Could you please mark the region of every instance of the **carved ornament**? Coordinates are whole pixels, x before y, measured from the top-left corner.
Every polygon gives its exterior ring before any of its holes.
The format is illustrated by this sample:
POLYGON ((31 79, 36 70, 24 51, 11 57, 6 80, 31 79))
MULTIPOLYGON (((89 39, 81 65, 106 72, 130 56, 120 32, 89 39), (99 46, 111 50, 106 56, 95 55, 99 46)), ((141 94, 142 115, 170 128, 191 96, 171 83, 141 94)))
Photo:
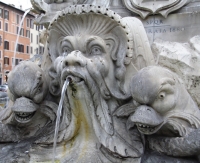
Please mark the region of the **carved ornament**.
POLYGON ((186 4, 190 2, 192 0, 123 0, 126 7, 133 12, 139 14, 143 19, 150 15, 160 14, 166 18, 168 15, 170 13, 182 7, 186 4))

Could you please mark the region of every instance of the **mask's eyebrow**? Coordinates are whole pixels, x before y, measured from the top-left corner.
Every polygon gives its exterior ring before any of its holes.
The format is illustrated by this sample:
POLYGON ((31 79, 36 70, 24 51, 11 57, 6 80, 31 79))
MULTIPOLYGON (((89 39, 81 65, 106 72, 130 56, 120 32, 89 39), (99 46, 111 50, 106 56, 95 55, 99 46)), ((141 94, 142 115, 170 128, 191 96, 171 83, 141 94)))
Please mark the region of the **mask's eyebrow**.
POLYGON ((92 47, 94 45, 100 45, 98 46, 104 47, 105 45, 103 44, 105 44, 103 39, 97 36, 92 36, 94 37, 90 37, 90 38, 86 40, 85 47, 92 47))
POLYGON ((71 38, 70 40, 70 37, 68 37, 64 38, 61 42, 61 47, 66 46, 73 47, 72 42, 73 42, 71 38))

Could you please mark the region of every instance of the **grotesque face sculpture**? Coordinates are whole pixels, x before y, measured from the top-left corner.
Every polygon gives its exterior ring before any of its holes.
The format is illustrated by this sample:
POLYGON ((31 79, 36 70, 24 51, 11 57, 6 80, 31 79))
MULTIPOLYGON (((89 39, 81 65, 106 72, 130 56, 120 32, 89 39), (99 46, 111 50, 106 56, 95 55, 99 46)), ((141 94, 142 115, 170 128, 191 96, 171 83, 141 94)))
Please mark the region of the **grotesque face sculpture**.
POLYGON ((89 86, 90 79, 85 76, 87 72, 99 87, 101 87, 101 93, 103 97, 109 96, 113 96, 119 98, 126 98, 130 95, 127 90, 125 92, 124 88, 125 70, 126 72, 125 60, 131 60, 127 57, 128 51, 128 37, 123 28, 120 24, 115 21, 111 21, 109 17, 99 14, 95 14, 83 13, 85 14, 76 15, 70 14, 60 18, 51 24, 50 30, 50 34, 48 39, 49 53, 53 62, 55 63, 56 58, 60 56, 62 61, 62 68, 59 64, 56 69, 58 75, 62 69, 66 68, 65 72, 62 76, 62 80, 65 80, 66 76, 70 74, 71 70, 71 76, 77 76, 72 72, 72 68, 80 74, 81 70, 82 77, 85 82, 89 86), (66 25, 63 27, 64 23, 66 25))
MULTIPOLYGON (((90 140, 91 147, 95 138, 105 147, 109 149, 109 151, 116 152, 123 157, 138 157, 141 153, 143 148, 142 143, 138 141, 139 150, 132 149, 125 143, 127 142, 120 141, 119 133, 115 131, 112 117, 112 113, 116 108, 119 101, 130 98, 130 90, 125 82, 125 78, 130 83, 130 76, 136 71, 130 70, 127 77, 126 74, 127 68, 132 58, 130 52, 133 46, 131 39, 133 39, 131 34, 125 31, 130 27, 125 22, 123 26, 117 14, 105 9, 83 5, 74 8, 74 12, 81 10, 75 14, 71 13, 70 7, 59 14, 63 15, 59 17, 49 25, 48 49, 49 55, 52 61, 52 66, 50 69, 49 74, 52 79, 50 83, 50 91, 53 96, 58 96, 65 80, 68 79, 71 81, 67 90, 65 93, 65 101, 69 100, 67 109, 67 104, 64 104, 64 110, 68 112, 69 117, 69 127, 74 122, 74 129, 69 132, 69 128, 68 126, 66 133, 81 134, 80 131, 84 131, 89 127, 89 135, 94 135, 90 140), (81 124, 86 121, 88 127, 83 127, 81 124), (74 121, 79 121, 82 117, 86 118, 80 122, 74 121), (75 131, 78 127, 79 132, 75 131), (121 144, 119 149, 118 150, 119 144, 121 144), (103 14, 98 14, 102 12, 103 14)), ((128 136, 127 140, 133 139, 128 136)), ((67 140, 71 140, 68 136, 67 140)), ((91 148, 87 150, 91 152, 91 148)))
POLYGON ((161 67, 155 66, 151 67, 147 67, 141 70, 132 78, 131 89, 133 99, 137 102, 139 106, 129 120, 133 122, 138 127, 139 131, 143 133, 148 135, 156 133, 159 129, 164 128, 163 130, 168 132, 169 134, 171 130, 173 134, 182 135, 180 136, 187 134, 189 130, 187 129, 192 127, 194 122, 192 121, 195 119, 196 128, 198 128, 200 123, 200 113, 198 108, 188 93, 178 77, 172 72, 167 69, 161 67))
MULTIPOLYGON (((108 48, 106 47, 106 43, 101 37, 97 36, 85 36, 81 37, 71 36, 66 36, 62 41, 61 45, 62 53, 64 57, 62 64, 63 71, 62 72, 62 80, 64 81, 67 77, 71 78, 71 80, 77 85, 82 83, 80 82, 85 82, 90 85, 89 81, 88 76, 90 76, 96 81, 101 81, 104 85, 102 77, 103 78, 108 76, 109 70, 113 70, 113 65, 110 57, 108 48)), ((102 91, 103 95, 105 95, 104 91, 103 93, 102 91)))
MULTIPOLYGON (((56 72, 54 79, 50 85, 54 85, 50 91, 52 93, 57 92, 55 84, 56 83, 62 86, 66 78, 70 79, 72 84, 71 83, 72 88, 77 87, 73 90, 80 90, 81 85, 87 88, 83 91, 87 91, 91 98, 95 107, 95 116, 97 116, 100 124, 107 134, 113 134, 113 126, 109 108, 105 100, 111 99, 111 96, 126 96, 124 92, 122 92, 123 88, 120 84, 123 82, 123 70, 125 73, 125 68, 123 60, 126 56, 127 47, 126 42, 127 37, 121 26, 116 22, 110 21, 110 18, 102 15, 83 14, 79 16, 71 14, 73 15, 68 15, 54 24, 50 30, 51 34, 48 40, 49 42, 49 51, 53 62, 53 68, 50 72, 50 77, 53 71, 56 72), (58 32, 64 23, 63 22, 67 21, 67 25, 62 30, 63 32, 61 36, 58 32), (75 17, 77 21, 72 21, 75 17), (54 39, 57 38, 57 41, 54 39)), ((71 94, 67 95, 71 97, 71 94)))

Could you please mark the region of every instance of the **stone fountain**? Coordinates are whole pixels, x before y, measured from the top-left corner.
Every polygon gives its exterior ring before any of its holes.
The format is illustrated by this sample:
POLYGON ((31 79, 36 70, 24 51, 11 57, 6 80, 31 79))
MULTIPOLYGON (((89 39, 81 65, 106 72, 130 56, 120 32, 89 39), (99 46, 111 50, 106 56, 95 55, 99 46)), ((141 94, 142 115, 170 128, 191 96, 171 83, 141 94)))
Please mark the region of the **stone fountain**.
POLYGON ((49 1, 31 0, 33 11, 39 14, 34 23, 45 24, 46 30, 43 39, 45 46, 41 67, 31 61, 23 61, 10 72, 8 80, 10 102, 6 108, 0 110, 0 159, 2 163, 19 162, 41 163, 48 162, 75 163, 153 163, 157 162, 176 163, 199 163, 200 145, 200 115, 198 95, 199 95, 198 66, 200 39, 198 35, 191 39, 189 44, 185 44, 160 40, 150 43, 143 25, 138 18, 131 16, 132 11, 145 17, 151 14, 160 14, 166 17, 171 12, 189 3, 189 1, 165 2, 158 2, 157 8, 151 6, 151 10, 144 10, 148 7, 141 2, 134 6, 135 1, 127 0, 113 2, 108 0, 101 1, 83 0, 76 1, 72 0, 59 0, 49 1), (57 115, 58 105, 63 98, 61 116, 57 115), (55 151, 53 148, 55 128, 58 130, 55 151), (61 94, 62 89, 66 80, 70 80, 65 92, 61 94), (59 126, 56 126, 56 120, 59 116, 60 120, 59 126), (188 53, 182 53, 185 46, 188 53))

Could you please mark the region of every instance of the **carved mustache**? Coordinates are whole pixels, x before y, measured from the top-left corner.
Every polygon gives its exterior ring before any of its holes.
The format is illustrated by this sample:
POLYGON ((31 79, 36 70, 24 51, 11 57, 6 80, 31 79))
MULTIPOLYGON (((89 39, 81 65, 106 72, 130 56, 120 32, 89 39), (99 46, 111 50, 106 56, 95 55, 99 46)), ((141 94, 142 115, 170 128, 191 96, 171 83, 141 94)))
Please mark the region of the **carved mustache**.
POLYGON ((78 69, 72 70, 69 68, 65 68, 62 70, 61 77, 61 81, 62 79, 61 83, 63 86, 64 81, 68 79, 70 82, 71 83, 79 83, 83 81, 87 82, 86 81, 86 78, 84 74, 86 73, 84 72, 76 70, 78 69))
POLYGON ((101 75, 98 74, 98 75, 92 72, 90 72, 90 69, 91 67, 82 68, 70 66, 71 67, 65 67, 61 72, 61 84, 62 86, 67 78, 71 83, 72 84, 78 85, 84 82, 90 89, 91 85, 99 85, 100 91, 102 96, 107 99, 110 98, 110 93, 106 86, 106 84, 101 75))

